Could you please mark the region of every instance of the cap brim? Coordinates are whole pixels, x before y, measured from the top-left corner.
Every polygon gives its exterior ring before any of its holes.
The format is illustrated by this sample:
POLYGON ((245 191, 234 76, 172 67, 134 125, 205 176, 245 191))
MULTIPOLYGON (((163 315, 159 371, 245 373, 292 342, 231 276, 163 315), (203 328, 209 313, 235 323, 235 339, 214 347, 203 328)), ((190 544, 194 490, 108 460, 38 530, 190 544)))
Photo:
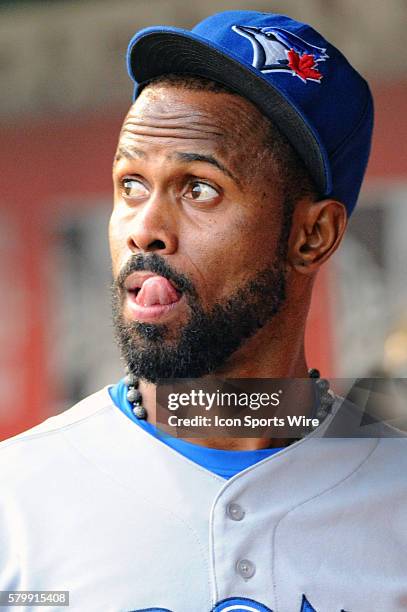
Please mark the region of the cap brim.
POLYGON ((222 48, 209 43, 195 34, 184 29, 160 27, 162 28, 149 28, 138 34, 131 41, 128 52, 128 67, 130 75, 140 86, 156 77, 167 74, 186 74, 200 76, 222 84, 254 103, 264 115, 268 116, 277 126, 296 150, 313 178, 321 195, 327 195, 331 188, 329 165, 324 149, 317 136, 297 107, 279 90, 256 73, 251 67, 244 65, 236 58, 223 52, 222 48))

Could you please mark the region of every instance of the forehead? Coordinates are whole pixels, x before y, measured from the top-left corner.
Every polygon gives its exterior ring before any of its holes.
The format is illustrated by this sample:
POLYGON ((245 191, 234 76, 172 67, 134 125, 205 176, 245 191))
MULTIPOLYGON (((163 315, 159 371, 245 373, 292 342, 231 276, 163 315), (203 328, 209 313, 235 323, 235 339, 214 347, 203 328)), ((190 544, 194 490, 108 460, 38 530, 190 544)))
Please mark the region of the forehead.
POLYGON ((249 132, 259 132, 259 121, 265 124, 265 119, 254 105, 240 96, 227 93, 184 88, 174 85, 159 84, 146 87, 131 108, 128 116, 143 118, 166 117, 176 119, 202 120, 212 124, 222 126, 228 134, 232 134, 234 128, 240 128, 249 132))
POLYGON ((192 143, 196 147, 212 147, 224 154, 232 155, 241 152, 248 154, 248 148, 255 149, 263 146, 267 121, 252 104, 241 97, 226 93, 190 90, 171 85, 161 84, 147 87, 132 106, 124 121, 120 135, 119 145, 138 143, 162 144, 169 147, 192 143))

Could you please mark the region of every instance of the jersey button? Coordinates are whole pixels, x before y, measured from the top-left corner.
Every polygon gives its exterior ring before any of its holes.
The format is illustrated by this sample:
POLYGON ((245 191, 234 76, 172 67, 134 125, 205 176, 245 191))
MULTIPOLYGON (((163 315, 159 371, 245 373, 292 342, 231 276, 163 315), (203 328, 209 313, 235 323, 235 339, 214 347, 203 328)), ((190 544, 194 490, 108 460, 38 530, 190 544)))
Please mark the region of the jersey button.
POLYGON ((243 579, 247 580, 253 577, 256 571, 256 568, 254 563, 247 559, 242 559, 238 561, 236 565, 236 569, 238 573, 243 579))
POLYGON ((244 518, 245 514, 245 512, 242 507, 238 504, 234 502, 232 502, 227 506, 226 511, 229 518, 235 521, 240 521, 244 518))

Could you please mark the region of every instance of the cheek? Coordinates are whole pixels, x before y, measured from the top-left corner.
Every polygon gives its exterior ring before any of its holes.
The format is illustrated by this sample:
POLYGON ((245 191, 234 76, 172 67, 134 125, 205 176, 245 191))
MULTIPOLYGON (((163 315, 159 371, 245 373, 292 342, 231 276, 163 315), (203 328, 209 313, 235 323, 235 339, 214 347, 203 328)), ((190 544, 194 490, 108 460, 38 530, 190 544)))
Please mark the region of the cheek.
POLYGON ((187 246, 188 258, 187 266, 199 271, 199 291, 203 300, 210 304, 229 295, 246 282, 258 271, 268 268, 274 260, 279 232, 277 224, 272 222, 268 209, 258 211, 257 215, 239 214, 235 213, 227 218, 220 221, 206 234, 205 238, 201 235, 200 240, 187 246))
POLYGON ((280 211, 276 211, 275 207, 271 206, 267 200, 263 203, 258 205, 257 212, 250 226, 250 230, 252 237, 252 251, 258 258, 267 262, 274 261, 281 232, 281 225, 282 221, 280 211))

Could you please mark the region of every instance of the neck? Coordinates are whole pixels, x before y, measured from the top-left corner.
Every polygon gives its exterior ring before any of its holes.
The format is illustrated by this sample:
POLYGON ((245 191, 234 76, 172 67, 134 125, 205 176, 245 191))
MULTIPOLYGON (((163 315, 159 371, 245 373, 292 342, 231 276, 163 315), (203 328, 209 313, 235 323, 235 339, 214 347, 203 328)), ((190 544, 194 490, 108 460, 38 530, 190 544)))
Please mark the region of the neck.
POLYGON ((306 287, 300 294, 296 295, 289 294, 278 314, 273 317, 271 321, 243 344, 241 348, 236 351, 216 374, 225 378, 306 378, 308 370, 305 356, 304 343, 306 319, 311 296, 310 287, 306 287))

